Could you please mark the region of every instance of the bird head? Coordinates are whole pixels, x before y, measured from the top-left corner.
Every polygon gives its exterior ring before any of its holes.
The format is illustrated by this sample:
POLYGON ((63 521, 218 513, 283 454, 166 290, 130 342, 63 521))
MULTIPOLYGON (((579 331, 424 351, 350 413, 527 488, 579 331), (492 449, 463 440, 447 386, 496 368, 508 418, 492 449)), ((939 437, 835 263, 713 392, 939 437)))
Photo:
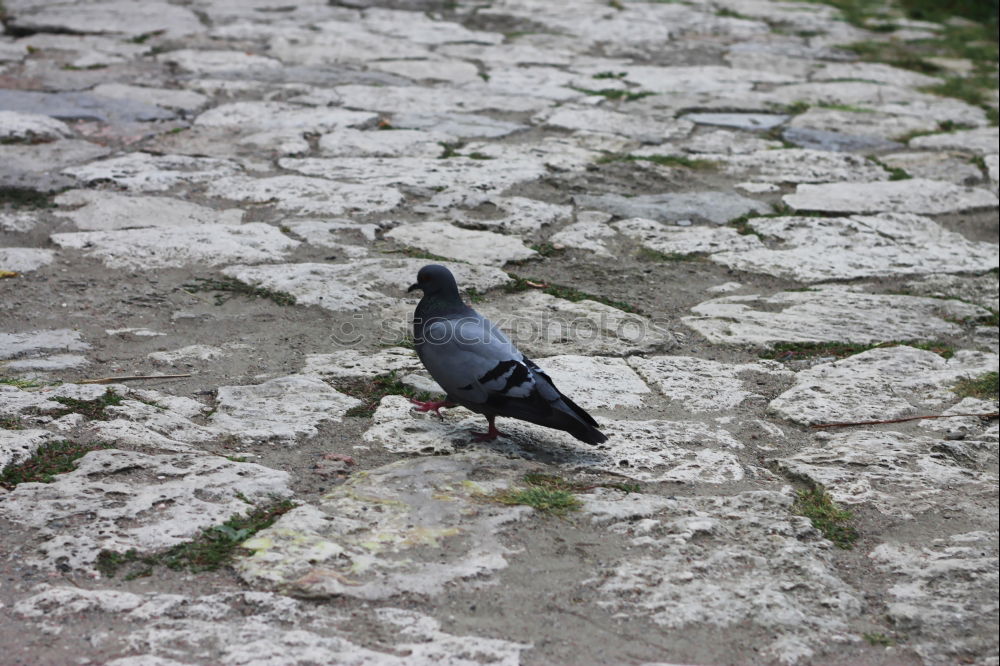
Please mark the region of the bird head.
POLYGON ((417 275, 417 282, 410 286, 406 291, 422 290, 425 296, 431 296, 441 293, 449 295, 458 293, 456 280, 450 270, 443 265, 431 264, 420 269, 417 275))

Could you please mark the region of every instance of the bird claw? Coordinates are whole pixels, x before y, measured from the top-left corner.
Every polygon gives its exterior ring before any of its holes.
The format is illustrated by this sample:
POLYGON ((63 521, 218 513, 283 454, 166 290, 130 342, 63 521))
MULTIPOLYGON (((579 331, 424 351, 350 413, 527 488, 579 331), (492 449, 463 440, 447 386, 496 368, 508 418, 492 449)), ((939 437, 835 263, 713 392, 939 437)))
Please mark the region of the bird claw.
POLYGON ((456 406, 456 403, 445 401, 422 401, 411 398, 410 402, 416 406, 412 410, 419 412, 434 412, 440 419, 444 416, 440 413, 440 409, 452 407, 456 406))

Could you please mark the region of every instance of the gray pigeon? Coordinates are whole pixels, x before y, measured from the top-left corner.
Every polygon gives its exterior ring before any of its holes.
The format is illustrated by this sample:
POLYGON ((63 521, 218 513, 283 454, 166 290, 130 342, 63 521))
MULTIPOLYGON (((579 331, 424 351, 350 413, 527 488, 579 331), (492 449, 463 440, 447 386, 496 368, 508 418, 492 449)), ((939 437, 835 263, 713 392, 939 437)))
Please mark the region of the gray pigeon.
POLYGON ((589 444, 600 444, 608 438, 599 431, 595 420, 556 388, 552 381, 538 366, 520 352, 497 327, 462 301, 454 276, 445 266, 428 264, 418 272, 417 281, 406 291, 423 290, 423 296, 417 306, 414 318, 414 341, 418 356, 433 378, 446 391, 446 400, 427 402, 413 400, 420 411, 434 411, 457 404, 484 415, 490 424, 487 433, 476 433, 475 438, 480 441, 492 440, 501 435, 494 423, 496 416, 505 416, 568 432, 577 439, 589 444))

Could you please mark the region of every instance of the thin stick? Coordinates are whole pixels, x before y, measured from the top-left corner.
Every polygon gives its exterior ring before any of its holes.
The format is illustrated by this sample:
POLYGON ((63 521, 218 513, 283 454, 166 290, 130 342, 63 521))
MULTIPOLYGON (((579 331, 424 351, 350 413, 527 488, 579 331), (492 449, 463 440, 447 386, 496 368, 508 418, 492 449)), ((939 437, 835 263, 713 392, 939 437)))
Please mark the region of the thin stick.
POLYGON ((102 378, 81 380, 75 383, 82 384, 104 384, 122 381, 139 380, 164 379, 189 377, 192 376, 189 372, 184 374, 154 375, 126 376, 115 376, 102 378))
POLYGON ((996 412, 991 413, 969 414, 935 415, 919 416, 887 420, 879 420, 852 422, 817 424, 810 426, 815 429, 868 425, 897 423, 925 419, 936 419, 943 418, 964 417, 997 418, 1000 413, 996 412))

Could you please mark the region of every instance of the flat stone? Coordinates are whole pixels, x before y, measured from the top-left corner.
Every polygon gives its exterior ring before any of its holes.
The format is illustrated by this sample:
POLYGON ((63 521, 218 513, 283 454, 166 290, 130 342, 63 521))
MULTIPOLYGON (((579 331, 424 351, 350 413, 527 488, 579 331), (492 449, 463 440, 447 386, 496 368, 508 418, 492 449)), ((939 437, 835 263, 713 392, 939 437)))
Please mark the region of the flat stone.
POLYGON ((997 475, 966 467, 951 457, 937 454, 940 438, 911 435, 889 431, 836 433, 816 446, 806 448, 791 456, 772 461, 782 470, 821 485, 836 503, 847 506, 866 504, 889 516, 911 519, 927 511, 956 511, 970 519, 988 520, 995 511, 997 475))
POLYGON ((102 83, 92 89, 93 94, 114 99, 123 99, 136 100, 151 105, 172 109, 177 109, 188 112, 193 112, 205 105, 210 99, 206 96, 192 90, 161 88, 129 85, 118 83, 102 83))
POLYGON ((651 390, 635 371, 622 358, 565 355, 536 359, 537 365, 550 376, 561 392, 571 397, 574 402, 586 409, 613 409, 623 407, 639 407, 651 390))
POLYGON ((803 113, 794 116, 789 123, 790 128, 815 130, 862 137, 871 137, 892 140, 898 140, 914 132, 937 131, 938 121, 918 116, 890 114, 866 109, 856 111, 818 107, 811 107, 803 113))
POLYGON ((824 363, 799 372, 795 378, 795 385, 770 403, 768 410, 781 418, 805 424, 877 420, 907 417, 931 409, 937 409, 957 401, 957 397, 951 389, 959 379, 981 375, 996 367, 997 354, 961 350, 948 360, 935 353, 906 346, 873 349, 832 363, 824 363))
POLYGON ((902 144, 887 140, 880 137, 850 134, 805 128, 788 128, 782 134, 783 139, 801 148, 824 151, 843 152, 862 152, 866 153, 879 152, 901 148, 902 144))
MULTIPOLYGON (((494 231, 511 234, 527 234, 536 233, 547 225, 554 224, 570 217, 573 211, 573 206, 560 205, 523 197, 505 197, 471 193, 462 197, 461 205, 500 216, 479 217, 471 211, 458 209, 448 203, 442 202, 442 206, 446 209, 453 223, 461 227, 494 231)), ((426 204, 430 207, 437 205, 437 201, 433 198, 426 204)))
MULTIPOLYGON (((552 101, 540 98, 521 95, 495 94, 485 87, 475 88, 467 86, 460 88, 448 88, 446 94, 442 94, 442 90, 433 87, 411 86, 388 86, 346 85, 337 87, 332 91, 345 108, 386 113, 464 113, 482 111, 496 111, 521 113, 539 111, 552 105, 552 101)), ((293 98, 295 103, 327 105, 329 92, 321 91, 293 98)))
POLYGON ((609 239, 618 235, 615 229, 604 222, 575 222, 549 237, 549 242, 571 248, 592 252, 598 256, 607 257, 614 256, 605 243, 609 239))
POLYGON ((260 385, 219 387, 217 394, 217 409, 210 419, 212 428, 228 432, 243 442, 277 442, 292 444, 301 437, 311 437, 317 434, 317 426, 328 421, 340 422, 347 409, 360 405, 361 401, 336 391, 316 376, 304 375, 293 375, 270 380, 260 385))
POLYGON ((18 465, 31 457, 42 446, 51 442, 60 440, 57 436, 47 430, 37 429, 24 429, 14 430, 0 429, 0 471, 12 465, 18 465))
POLYGON ((428 81, 447 82, 456 84, 480 82, 479 70, 474 64, 455 59, 426 59, 422 60, 385 60, 374 62, 371 66, 375 69, 398 75, 417 81, 428 81))
POLYGON ((1000 130, 996 127, 982 127, 974 129, 940 134, 934 134, 916 137, 910 140, 909 144, 911 148, 959 150, 973 153, 978 155, 995 154, 1000 150, 1000 130))
MULTIPOLYGON (((789 83, 795 80, 783 74, 763 70, 757 71, 750 71, 721 66, 681 66, 671 67, 649 66, 627 66, 625 80, 639 85, 643 90, 664 93, 674 93, 680 91, 688 94, 695 93, 723 93, 731 95, 752 90, 754 82, 771 83, 789 83)), ((752 119, 746 117, 745 122, 754 123, 752 119)))
POLYGON ((916 178, 889 182, 865 182, 810 184, 798 185, 795 193, 783 196, 782 201, 792 208, 801 211, 816 211, 842 213, 913 213, 927 215, 951 213, 977 209, 995 209, 998 205, 998 197, 987 190, 960 186, 950 183, 916 178))
MULTIPOLYGON (((716 129, 716 130, 700 132, 674 144, 684 152, 689 153, 730 154, 741 154, 754 153, 759 151, 779 149, 783 147, 781 141, 769 140, 757 135, 745 132, 716 129)), ((665 152, 663 146, 650 146, 631 151, 630 155, 641 156, 661 155, 665 152)))
POLYGON ((487 579, 506 566, 511 552, 500 543, 499 535, 505 527, 528 513, 530 509, 479 501, 480 497, 509 485, 534 466, 522 461, 508 461, 486 452, 453 456, 404 460, 355 476, 323 497, 318 505, 305 505, 289 512, 242 545, 254 553, 235 564, 240 577, 254 585, 275 585, 312 598, 339 596, 380 599, 403 593, 438 595, 450 583, 472 577, 487 579), (488 480, 473 476, 475 469, 489 468, 488 480))
POLYGON ((737 270, 772 275, 802 282, 813 282, 897 275, 987 271, 998 264, 998 250, 996 244, 970 241, 960 234, 946 230, 930 218, 909 214, 884 214, 886 215, 831 218, 804 217, 753 218, 747 221, 756 233, 777 242, 713 254, 710 260, 737 270))
POLYGON ((615 194, 593 195, 578 195, 573 198, 578 206, 596 209, 624 218, 642 218, 664 222, 673 222, 684 219, 702 219, 720 225, 742 215, 755 212, 766 214, 772 211, 768 204, 726 191, 711 191, 707 192, 667 193, 626 197, 615 194))
POLYGON ((825 63, 812 72, 810 78, 814 81, 827 81, 848 80, 867 81, 904 87, 917 88, 937 85, 941 84, 941 79, 916 72, 908 69, 904 69, 881 63, 871 62, 858 62, 844 63, 825 63))
POLYGON ((150 44, 139 44, 116 37, 109 37, 97 35, 59 34, 41 32, 17 40, 17 45, 24 49, 34 52, 55 50, 70 53, 67 64, 72 68, 83 69, 100 69, 109 65, 125 63, 138 58, 150 51, 152 47, 150 44))
POLYGON ((14 111, 0 111, 0 141, 7 142, 39 142, 50 141, 73 136, 72 130, 64 123, 47 115, 32 113, 25 113, 14 111))
POLYGON ((997 582, 997 550, 996 534, 984 530, 934 539, 927 543, 882 543, 867 555, 881 576, 887 576, 889 584, 886 613, 891 622, 908 636, 908 645, 927 663, 946 663, 960 660, 967 654, 985 655, 994 652, 996 643, 993 637, 996 624, 992 615, 982 611, 997 606, 992 594, 997 582), (942 636, 953 636, 945 641, 942 636))
POLYGON ((177 38, 206 31, 194 12, 186 8, 154 0, 138 5, 127 0, 106 0, 80 5, 51 4, 40 6, 12 15, 11 20, 19 29, 34 32, 115 33, 136 36, 162 31, 168 38, 177 38))
POLYGON ((538 159, 526 158, 507 161, 454 157, 449 159, 425 158, 287 158, 279 160, 279 166, 305 175, 358 184, 353 187, 370 192, 375 188, 406 187, 428 193, 437 192, 444 188, 458 192, 472 191, 479 194, 499 193, 516 184, 535 180, 547 174, 547 170, 538 159))
POLYGON ((40 221, 38 213, 32 212, 0 212, 0 230, 8 232, 12 232, 21 233, 29 231, 35 227, 40 221))
POLYGON ((417 248, 443 257, 476 265, 501 266, 511 261, 522 260, 537 256, 537 252, 527 247, 518 239, 487 231, 465 230, 447 223, 433 222, 400 225, 386 233, 385 237, 391 239, 404 246, 417 248))
POLYGON ((65 139, 39 144, 0 144, 0 183, 6 187, 19 187, 43 192, 59 191, 73 184, 71 179, 58 173, 65 167, 81 164, 104 157, 111 152, 108 147, 82 140, 65 139))
POLYGON ((573 302, 536 291, 529 291, 495 302, 481 304, 478 309, 501 328, 523 352, 533 357, 553 356, 567 354, 598 356, 619 356, 671 346, 675 343, 665 322, 655 321, 591 300, 573 302))
POLYGON ((413 129, 430 131, 460 138, 498 138, 528 129, 527 125, 493 118, 489 116, 469 113, 421 113, 404 111, 393 114, 392 122, 394 127, 402 129, 413 129))
POLYGON ((754 295, 722 297, 704 302, 691 309, 695 315, 683 318, 683 322, 714 343, 766 346, 778 342, 840 342, 869 343, 890 340, 934 340, 962 334, 962 328, 950 321, 987 316, 984 309, 958 302, 909 296, 867 294, 832 288, 803 292, 781 292, 768 297, 754 295))
POLYGON ((208 185, 208 193, 213 196, 238 202, 273 205, 280 210, 302 214, 341 215, 350 213, 363 214, 388 211, 403 202, 403 196, 398 190, 387 185, 371 184, 346 184, 325 179, 289 175, 266 178, 255 178, 247 176, 225 176, 212 180, 208 185))
POLYGON ((673 498, 668 506, 644 520, 627 519, 610 523, 606 529, 631 545, 629 555, 612 564, 610 571, 592 581, 598 604, 614 611, 617 618, 645 618, 668 629, 683 630, 684 626, 717 628, 756 627, 769 638, 759 644, 762 658, 784 663, 807 661, 819 650, 829 650, 834 642, 847 641, 852 620, 862 613, 862 594, 839 578, 830 548, 805 519, 791 513, 792 496, 775 492, 757 491, 725 496, 673 498))
POLYGON ((157 56, 158 61, 174 64, 183 70, 197 74, 219 75, 229 72, 239 72, 245 75, 280 70, 283 66, 280 60, 264 56, 249 54, 242 51, 181 49, 163 53, 157 56))
POLYGON ((64 120, 92 120, 107 124, 113 124, 167 120, 175 116, 174 112, 141 101, 126 99, 115 99, 94 94, 90 92, 71 91, 49 92, 3 89, 0 93, 0 106, 8 111, 47 116, 64 120))
POLYGON ((356 240, 375 241, 377 232, 382 228, 378 224, 355 222, 348 219, 288 219, 284 225, 293 233, 305 239, 308 243, 324 247, 341 247, 341 235, 356 240))
POLYGON ((944 152, 898 152, 879 156, 879 158, 887 167, 903 169, 910 177, 929 180, 950 182, 955 184, 968 186, 980 184, 983 180, 983 175, 978 166, 973 163, 964 155, 944 152))
POLYGON ((193 344, 175 350, 155 352, 146 355, 155 363, 160 364, 169 365, 188 360, 207 361, 218 359, 228 355, 222 348, 207 345, 193 344))
POLYGON ((695 254, 710 254, 720 252, 730 252, 751 251, 762 247, 760 239, 752 235, 741 235, 735 228, 694 226, 683 227, 666 225, 656 221, 642 218, 634 218, 613 223, 613 227, 623 234, 635 240, 643 247, 670 257, 682 257, 695 254))
POLYGON ((19 617, 34 621, 44 633, 54 633, 71 617, 79 618, 102 633, 121 630, 128 637, 130 656, 106 661, 107 666, 178 666, 204 659, 206 646, 211 646, 213 659, 226 664, 253 664, 276 655, 294 654, 299 663, 350 664, 357 666, 404 666, 416 662, 467 665, 486 663, 502 666, 516 666, 531 645, 471 635, 456 635, 441 631, 440 623, 432 617, 401 608, 382 607, 365 611, 364 624, 393 640, 382 640, 374 650, 357 644, 356 627, 362 616, 355 610, 350 620, 327 608, 270 592, 234 590, 196 596, 151 592, 143 593, 44 585, 34 587, 32 596, 19 600, 13 609, 19 617))
POLYGON ((740 364, 731 364, 692 357, 674 356, 654 356, 650 357, 632 356, 627 359, 629 365, 637 371, 640 376, 656 388, 669 402, 686 411, 697 412, 707 412, 731 410, 748 401, 759 401, 764 397, 755 391, 757 377, 764 376, 771 380, 789 380, 794 374, 775 361, 762 361, 740 364))
POLYGON ((925 276, 919 279, 910 281, 905 284, 906 291, 915 295, 962 300, 989 309, 1000 311, 1000 285, 993 275, 988 273, 980 276, 966 276, 939 274, 925 276))
MULTIPOLYGON (((698 422, 598 420, 600 429, 608 436, 608 441, 596 447, 585 446, 566 433, 519 421, 501 418, 497 424, 504 436, 483 446, 504 456, 544 461, 585 472, 606 472, 645 482, 725 483, 745 478, 748 473, 734 452, 742 447, 741 443, 724 430, 698 422)), ((472 435, 485 427, 485 418, 462 408, 448 409, 442 419, 415 412, 407 399, 399 396, 386 396, 373 417, 372 425, 363 436, 364 441, 392 452, 436 456, 464 451, 474 444, 472 435)))
POLYGON ((537 119, 546 126, 574 131, 600 132, 620 135, 646 142, 657 143, 667 138, 686 135, 694 125, 690 121, 678 120, 667 122, 646 118, 641 116, 598 108, 576 107, 562 106, 546 117, 537 119))
POLYGON ((444 151, 442 143, 452 142, 456 139, 446 134, 419 130, 365 131, 348 128, 340 128, 321 136, 318 144, 320 155, 332 157, 439 157, 444 151))
POLYGON ((270 35, 268 52, 285 63, 316 67, 342 66, 346 64, 354 65, 387 59, 429 58, 434 54, 427 46, 369 31, 358 26, 355 22, 333 20, 319 22, 313 30, 298 29, 292 35, 270 35))
POLYGON ((294 130, 308 132, 326 132, 343 127, 355 127, 374 123, 378 118, 377 114, 334 108, 314 108, 281 102, 236 102, 218 106, 204 112, 195 120, 195 126, 233 128, 243 130, 294 130))
POLYGON ((7 247, 0 249, 0 270, 6 270, 21 273, 30 272, 49 264, 53 261, 55 253, 51 249, 7 247))
POLYGON ((198 454, 149 455, 133 451, 100 450, 89 453, 78 460, 74 471, 56 476, 52 483, 21 483, 7 495, 0 507, 0 514, 6 519, 34 527, 37 541, 32 553, 23 558, 46 568, 64 567, 92 572, 95 560, 102 549, 122 553, 130 549, 148 552, 164 549, 191 539, 204 528, 221 523, 234 516, 246 514, 253 506, 247 501, 269 502, 274 496, 289 497, 288 473, 249 463, 236 463, 221 457, 198 454))
POLYGON ((791 116, 780 114, 727 113, 692 113, 682 117, 697 124, 730 127, 737 129, 750 131, 759 130, 767 130, 778 126, 786 122, 791 116))
POLYGON ((886 180, 890 177, 886 171, 863 156, 843 153, 834 153, 823 150, 798 149, 760 151, 748 154, 704 156, 722 163, 722 172, 735 177, 750 177, 759 182, 791 183, 834 182, 867 183, 886 180))
POLYGON ((97 258, 110 268, 143 269, 201 264, 212 266, 236 262, 254 263, 279 261, 301 243, 284 235, 275 227, 261 223, 250 223, 242 225, 221 224, 188 226, 179 231, 162 227, 105 231, 59 233, 50 235, 52 242, 63 248, 83 250, 87 255, 97 258))
POLYGON ((998 185, 1000 185, 1000 156, 996 155, 987 155, 984 160, 990 182, 992 186, 992 190, 994 194, 998 194, 998 185))
POLYGON ((105 231, 141 227, 184 227, 211 224, 237 225, 242 221, 243 211, 232 209, 220 211, 183 200, 163 197, 135 196, 104 190, 77 190, 66 191, 54 199, 58 206, 72 207, 72 210, 55 210, 54 214, 69 220, 79 229, 105 231))
POLYGON ((144 192, 164 191, 176 185, 186 183, 216 182, 241 170, 237 164, 229 160, 179 155, 155 155, 139 152, 132 152, 124 155, 90 163, 86 165, 64 169, 64 173, 74 178, 81 184, 86 185, 109 182, 128 190, 144 192))
POLYGON ((28 356, 35 356, 42 351, 81 351, 87 349, 91 346, 82 340, 79 331, 68 329, 53 329, 51 330, 39 330, 23 333, 0 333, 0 359, 13 359, 28 356))
POLYGON ((14 371, 40 371, 44 372, 79 368, 89 364, 89 360, 82 356, 74 354, 56 354, 44 357, 23 359, 4 363, 4 368, 14 371))
POLYGON ((364 379, 394 373, 400 374, 420 371, 423 367, 414 350, 403 347, 391 347, 374 352, 366 352, 350 349, 324 354, 310 354, 306 356, 306 363, 302 373, 316 375, 324 378, 345 379, 364 379))
MULTIPOLYGON (((372 307, 386 307, 398 305, 405 290, 413 281, 417 273, 428 261, 421 259, 357 259, 348 264, 280 264, 263 267, 231 266, 222 270, 224 274, 251 284, 294 295, 300 305, 316 305, 333 311, 356 311, 372 307)), ((461 289, 473 289, 481 293, 507 283, 510 278, 499 268, 444 262, 456 277, 461 289)))

